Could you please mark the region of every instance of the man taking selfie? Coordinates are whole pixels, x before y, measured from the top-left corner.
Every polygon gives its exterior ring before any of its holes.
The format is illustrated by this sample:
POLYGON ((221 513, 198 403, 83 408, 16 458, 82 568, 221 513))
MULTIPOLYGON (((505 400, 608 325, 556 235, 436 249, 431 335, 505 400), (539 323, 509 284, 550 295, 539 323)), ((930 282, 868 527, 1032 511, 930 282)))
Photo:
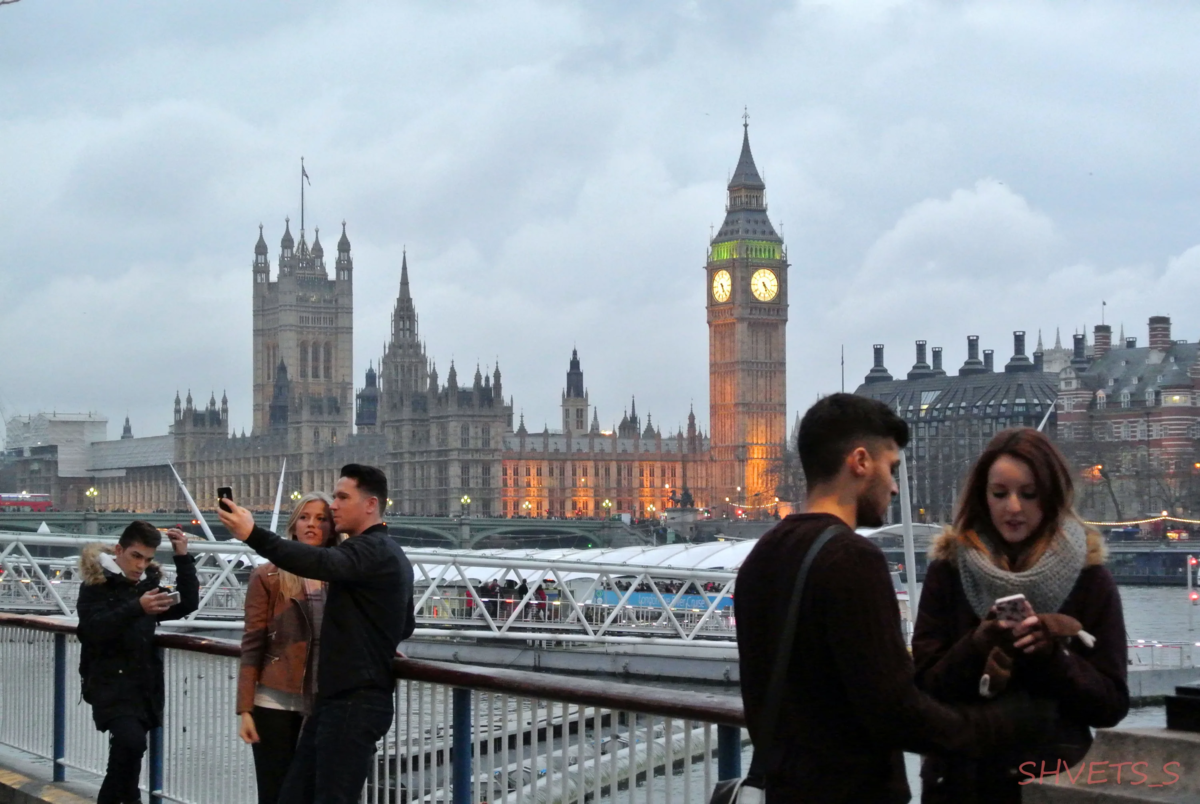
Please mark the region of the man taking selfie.
POLYGON ((280 801, 299 804, 350 804, 359 800, 377 741, 385 735, 393 718, 394 673, 391 666, 399 643, 413 634, 413 568, 400 547, 391 539, 381 518, 388 496, 386 475, 378 468, 350 463, 342 468, 331 507, 336 531, 349 537, 333 548, 317 547, 286 539, 254 525, 252 513, 227 499, 218 504, 219 517, 231 533, 280 568, 301 577, 325 581, 329 584, 321 629, 315 706, 304 725, 293 761, 280 794, 280 801))
POLYGON ((898 487, 894 475, 909 434, 907 424, 881 402, 843 393, 821 399, 808 410, 799 427, 798 450, 808 487, 804 513, 789 516, 761 538, 742 565, 737 577, 735 605, 743 703, 749 731, 756 747, 764 742, 767 688, 781 641, 781 609, 786 609, 807 553, 828 531, 831 535, 814 557, 800 601, 799 614, 768 756, 755 759, 764 767, 768 802, 777 803, 903 804, 911 798, 901 751, 925 752, 936 749, 976 756, 1025 741, 1049 727, 1053 705, 1010 695, 993 704, 955 708, 938 703, 915 687, 913 663, 902 635, 899 608, 885 557, 880 549, 853 529, 881 526, 898 487))
POLYGON ((125 528, 115 548, 91 543, 81 552, 80 567, 83 582, 77 602, 78 636, 81 645, 80 672, 83 697, 90 705, 97 730, 110 732, 107 771, 97 799, 98 804, 129 804, 140 801, 139 782, 142 758, 147 748, 147 731, 162 724, 164 693, 163 665, 153 644, 157 622, 181 618, 199 608, 199 589, 194 557, 187 554, 187 535, 175 528, 166 532, 174 549, 177 588, 173 591, 161 588, 162 570, 152 559, 163 538, 161 532, 148 522, 135 521, 125 528))

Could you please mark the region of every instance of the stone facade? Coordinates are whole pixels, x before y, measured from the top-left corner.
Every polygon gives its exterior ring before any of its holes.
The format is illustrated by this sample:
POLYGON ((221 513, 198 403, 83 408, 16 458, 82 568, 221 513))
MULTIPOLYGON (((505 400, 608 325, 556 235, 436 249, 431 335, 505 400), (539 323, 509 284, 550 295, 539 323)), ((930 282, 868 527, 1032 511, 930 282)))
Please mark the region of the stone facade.
MULTIPOLYGON (((980 359, 978 335, 968 337, 967 358, 954 377, 943 369, 941 348, 933 347, 931 365, 926 341, 916 341, 916 363, 903 379, 894 379, 884 365, 884 345, 874 346, 874 364, 855 393, 884 402, 910 425, 910 442, 906 450, 913 515, 916 522, 950 522, 961 485, 973 462, 993 435, 1006 428, 1020 426, 1037 427, 1049 412, 1046 428, 1052 438, 1057 424, 1052 408, 1056 392, 1056 377, 1040 370, 1040 351, 1032 361, 1025 353, 1025 332, 1015 332, 1013 356, 1000 372, 995 370, 992 350, 985 350, 980 359)), ((893 519, 899 519, 898 501, 894 504, 893 519)))
POLYGON ((1096 337, 1093 357, 1086 357, 1077 343, 1077 359, 1058 376, 1059 444, 1081 473, 1080 505, 1091 517, 1105 522, 1157 516, 1166 511, 1175 516, 1195 517, 1200 511, 1200 345, 1171 339, 1171 318, 1156 315, 1149 320, 1149 346, 1139 347, 1132 336, 1112 345, 1096 337))

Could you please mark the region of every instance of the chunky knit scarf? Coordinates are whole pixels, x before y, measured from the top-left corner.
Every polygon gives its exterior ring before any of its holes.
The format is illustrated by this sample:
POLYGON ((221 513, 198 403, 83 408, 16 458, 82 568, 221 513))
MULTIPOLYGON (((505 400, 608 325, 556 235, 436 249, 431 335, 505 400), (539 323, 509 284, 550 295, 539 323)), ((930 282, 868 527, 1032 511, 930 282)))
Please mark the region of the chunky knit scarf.
POLYGON ((1054 537, 1037 564, 1023 572, 1007 571, 996 566, 990 554, 962 545, 958 551, 958 568, 967 599, 977 616, 983 619, 997 598, 1023 593, 1036 613, 1056 613, 1068 596, 1085 564, 1087 549, 1086 533, 1082 523, 1069 518, 1054 537))

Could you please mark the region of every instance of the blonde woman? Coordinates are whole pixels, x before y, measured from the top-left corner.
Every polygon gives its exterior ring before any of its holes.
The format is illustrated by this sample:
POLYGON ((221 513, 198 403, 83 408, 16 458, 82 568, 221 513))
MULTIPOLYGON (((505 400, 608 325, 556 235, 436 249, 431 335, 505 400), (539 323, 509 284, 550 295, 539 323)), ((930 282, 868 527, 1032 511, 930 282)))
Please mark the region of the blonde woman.
MULTIPOLYGON (((266 562, 252 572, 246 597, 241 662, 238 681, 236 710, 240 717, 239 736, 253 747, 259 804, 275 804, 292 759, 301 728, 315 693, 320 630, 325 600, 325 583, 299 577, 266 562)), ((309 545, 329 547, 336 543, 331 510, 332 498, 323 492, 312 492, 301 497, 286 526, 288 537, 309 545)))

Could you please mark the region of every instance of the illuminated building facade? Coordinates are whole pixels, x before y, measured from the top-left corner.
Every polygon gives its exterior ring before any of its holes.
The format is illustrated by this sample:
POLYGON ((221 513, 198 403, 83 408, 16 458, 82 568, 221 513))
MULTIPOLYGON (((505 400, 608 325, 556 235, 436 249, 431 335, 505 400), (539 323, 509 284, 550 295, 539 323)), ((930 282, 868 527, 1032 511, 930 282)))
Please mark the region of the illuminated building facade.
POLYGON ((752 508, 770 505, 776 495, 786 436, 786 357, 785 338, 788 309, 787 252, 781 239, 768 218, 764 184, 754 163, 748 139, 746 125, 739 162, 728 185, 726 216, 717 236, 711 241, 706 269, 709 342, 710 419, 713 473, 712 489, 715 499, 729 497, 752 508))

